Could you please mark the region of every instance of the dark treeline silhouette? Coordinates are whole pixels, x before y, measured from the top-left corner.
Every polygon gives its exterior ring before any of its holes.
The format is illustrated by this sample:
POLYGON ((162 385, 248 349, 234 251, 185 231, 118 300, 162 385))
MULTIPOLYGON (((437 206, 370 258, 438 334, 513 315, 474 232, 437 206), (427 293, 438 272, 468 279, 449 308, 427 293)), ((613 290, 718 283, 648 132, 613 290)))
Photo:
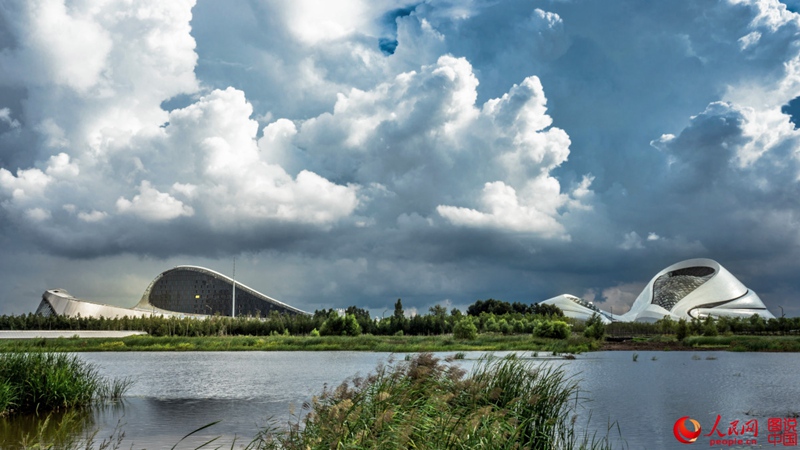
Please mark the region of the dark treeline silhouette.
POLYGON ((355 335, 362 334, 385 335, 439 335, 452 333, 456 323, 463 320, 471 322, 479 332, 493 332, 507 334, 532 333, 538 324, 548 320, 565 320, 560 309, 550 305, 526 305, 516 302, 512 304, 494 299, 480 300, 469 306, 466 316, 457 307, 449 311, 441 305, 432 306, 426 314, 417 314, 407 318, 400 298, 395 302, 393 315, 387 317, 373 318, 367 310, 353 306, 347 308, 343 315, 335 309, 318 310, 312 315, 291 315, 274 312, 265 317, 241 317, 213 316, 203 319, 168 316, 123 317, 111 319, 88 317, 45 316, 34 314, 0 316, 0 330, 120 330, 143 331, 154 336, 194 336, 239 335, 263 336, 272 335, 355 335))
POLYGON ((558 316, 563 317, 563 313, 556 305, 542 304, 540 303, 527 305, 519 302, 509 303, 504 301, 491 299, 485 300, 478 300, 467 308, 467 314, 471 316, 480 316, 481 313, 490 313, 498 316, 517 313, 522 315, 529 314, 547 316, 558 316))

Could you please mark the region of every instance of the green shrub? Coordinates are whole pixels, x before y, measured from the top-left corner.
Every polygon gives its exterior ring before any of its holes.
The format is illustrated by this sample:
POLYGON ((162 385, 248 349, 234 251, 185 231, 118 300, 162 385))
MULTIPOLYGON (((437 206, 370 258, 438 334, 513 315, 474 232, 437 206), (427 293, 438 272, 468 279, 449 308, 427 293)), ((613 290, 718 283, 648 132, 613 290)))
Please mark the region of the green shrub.
POLYGON ((570 325, 563 321, 551 320, 539 320, 534 327, 533 335, 537 337, 560 339, 566 339, 570 334, 570 325))
POLYGON ((477 327, 469 317, 464 317, 455 324, 453 328, 453 334, 456 339, 473 340, 477 338, 477 327))

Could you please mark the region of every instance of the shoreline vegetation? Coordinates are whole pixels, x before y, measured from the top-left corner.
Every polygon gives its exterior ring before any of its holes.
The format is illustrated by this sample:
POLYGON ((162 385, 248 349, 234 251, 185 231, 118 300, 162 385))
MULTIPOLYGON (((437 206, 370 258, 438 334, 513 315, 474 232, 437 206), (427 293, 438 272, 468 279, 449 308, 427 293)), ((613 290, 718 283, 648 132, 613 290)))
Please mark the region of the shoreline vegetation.
POLYGON ((674 336, 660 335, 617 339, 597 340, 573 333, 566 339, 540 338, 529 335, 479 334, 474 340, 457 339, 450 335, 424 336, 376 336, 372 335, 346 336, 208 336, 198 337, 166 336, 132 336, 124 338, 39 338, 19 340, 13 339, 0 340, 0 353, 39 352, 211 351, 361 351, 397 353, 444 352, 480 351, 484 352, 503 351, 517 351, 548 352, 563 356, 594 351, 707 351, 800 352, 800 336, 742 335, 704 336, 688 336, 679 342, 674 336))
POLYGON ((432 306, 427 313, 406 317, 401 298, 395 302, 393 313, 387 317, 373 318, 368 311, 354 306, 341 310, 318 310, 312 315, 290 315, 273 312, 264 317, 240 317, 214 316, 203 318, 149 316, 113 318, 46 316, 32 314, 0 317, 0 330, 129 331, 143 332, 148 335, 117 338, 64 338, 0 339, 0 352, 29 351, 203 351, 288 350, 325 351, 338 350, 392 352, 500 351, 504 350, 553 352, 559 354, 606 350, 717 350, 795 352, 800 350, 800 317, 765 319, 757 315, 746 318, 711 318, 675 321, 667 317, 654 323, 603 323, 597 314, 585 322, 565 317, 561 310, 553 305, 512 303, 492 299, 475 301, 464 313, 455 307, 449 311, 441 305, 432 306))
POLYGON ((287 427, 266 428, 248 445, 247 449, 321 450, 335 448, 384 449, 464 449, 481 448, 504 449, 610 449, 619 443, 610 437, 611 426, 606 436, 589 435, 576 429, 577 413, 587 399, 581 397, 577 380, 570 378, 558 367, 547 367, 520 360, 514 354, 501 358, 483 357, 469 374, 449 360, 442 361, 429 353, 421 353, 401 362, 382 365, 366 377, 347 381, 334 389, 325 389, 321 395, 305 407, 306 415, 287 427))
MULTIPOLYGON (((422 450, 487 448, 498 449, 601 449, 626 448, 619 426, 610 423, 604 434, 581 430, 584 425, 588 428, 590 419, 581 415, 589 399, 576 378, 568 377, 560 367, 541 365, 513 354, 500 358, 489 355, 481 358, 468 373, 450 358, 442 360, 429 353, 419 353, 401 360, 393 360, 380 364, 367 376, 351 378, 336 387, 322 387, 322 392, 302 407, 301 413, 286 423, 273 422, 256 430, 250 440, 234 440, 230 447, 251 450, 321 450, 333 448, 383 449, 387 450, 413 448, 422 450)), ((78 414, 68 413, 58 421, 55 432, 40 432, 33 436, 24 436, 21 448, 104 449, 134 448, 136 442, 126 443, 123 427, 118 426, 109 438, 97 443, 97 431, 78 414), (70 432, 73 424, 88 425, 82 432, 70 432)), ((178 448, 189 437, 218 423, 212 422, 187 434, 171 448, 178 448)), ((218 438, 212 438, 201 445, 192 442, 191 448, 215 447, 218 438)), ((40 430, 50 426, 48 415, 40 430)))
POLYGON ((0 354, 0 417, 16 413, 46 413, 64 408, 69 409, 87 406, 99 401, 120 399, 131 384, 129 379, 109 380, 100 375, 95 367, 72 354, 49 352, 14 352, 0 354))
POLYGON ((123 338, 59 338, 51 339, 39 338, 19 340, 13 339, 0 340, 0 352, 43 352, 164 351, 362 351, 396 353, 479 351, 487 352, 498 351, 530 351, 553 352, 560 354, 573 354, 600 349, 598 341, 580 336, 573 336, 566 339, 539 338, 528 335, 500 335, 482 334, 471 340, 457 339, 450 335, 424 336, 376 336, 372 335, 344 336, 217 336, 192 337, 170 336, 134 336, 123 338))

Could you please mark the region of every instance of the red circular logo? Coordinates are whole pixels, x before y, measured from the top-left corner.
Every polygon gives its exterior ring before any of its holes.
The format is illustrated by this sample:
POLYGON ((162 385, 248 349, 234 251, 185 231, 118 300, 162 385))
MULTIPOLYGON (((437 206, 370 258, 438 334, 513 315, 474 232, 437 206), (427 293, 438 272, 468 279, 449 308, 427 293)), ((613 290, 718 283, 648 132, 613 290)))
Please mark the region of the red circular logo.
POLYGON ((680 442, 684 444, 690 444, 695 442, 701 433, 701 427, 698 421, 692 419, 687 416, 685 416, 678 419, 674 424, 673 431, 675 438, 680 442), (690 430, 686 423, 690 423, 693 430, 690 430))

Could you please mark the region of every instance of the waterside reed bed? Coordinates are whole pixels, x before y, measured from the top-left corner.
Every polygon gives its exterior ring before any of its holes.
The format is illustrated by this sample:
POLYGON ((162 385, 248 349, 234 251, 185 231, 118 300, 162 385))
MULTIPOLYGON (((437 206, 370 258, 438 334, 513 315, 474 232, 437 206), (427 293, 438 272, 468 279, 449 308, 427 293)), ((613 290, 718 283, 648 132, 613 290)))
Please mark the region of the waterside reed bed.
POLYGON ((565 376, 563 371, 556 367, 536 366, 513 357, 481 360, 468 377, 457 365, 442 362, 427 352, 403 362, 378 367, 375 373, 361 379, 357 378, 332 390, 327 389, 310 405, 303 405, 310 410, 301 423, 290 424, 289 428, 272 428, 264 431, 249 445, 249 449, 387 449, 537 449, 612 448, 608 436, 598 439, 585 437, 575 430, 576 408, 580 405, 577 382, 565 376))
POLYGON ((0 415, 19 412, 42 412, 64 408, 84 406, 101 399, 119 399, 131 384, 129 380, 108 380, 101 376, 92 365, 81 360, 75 355, 63 353, 8 353, 0 354, 0 415))

